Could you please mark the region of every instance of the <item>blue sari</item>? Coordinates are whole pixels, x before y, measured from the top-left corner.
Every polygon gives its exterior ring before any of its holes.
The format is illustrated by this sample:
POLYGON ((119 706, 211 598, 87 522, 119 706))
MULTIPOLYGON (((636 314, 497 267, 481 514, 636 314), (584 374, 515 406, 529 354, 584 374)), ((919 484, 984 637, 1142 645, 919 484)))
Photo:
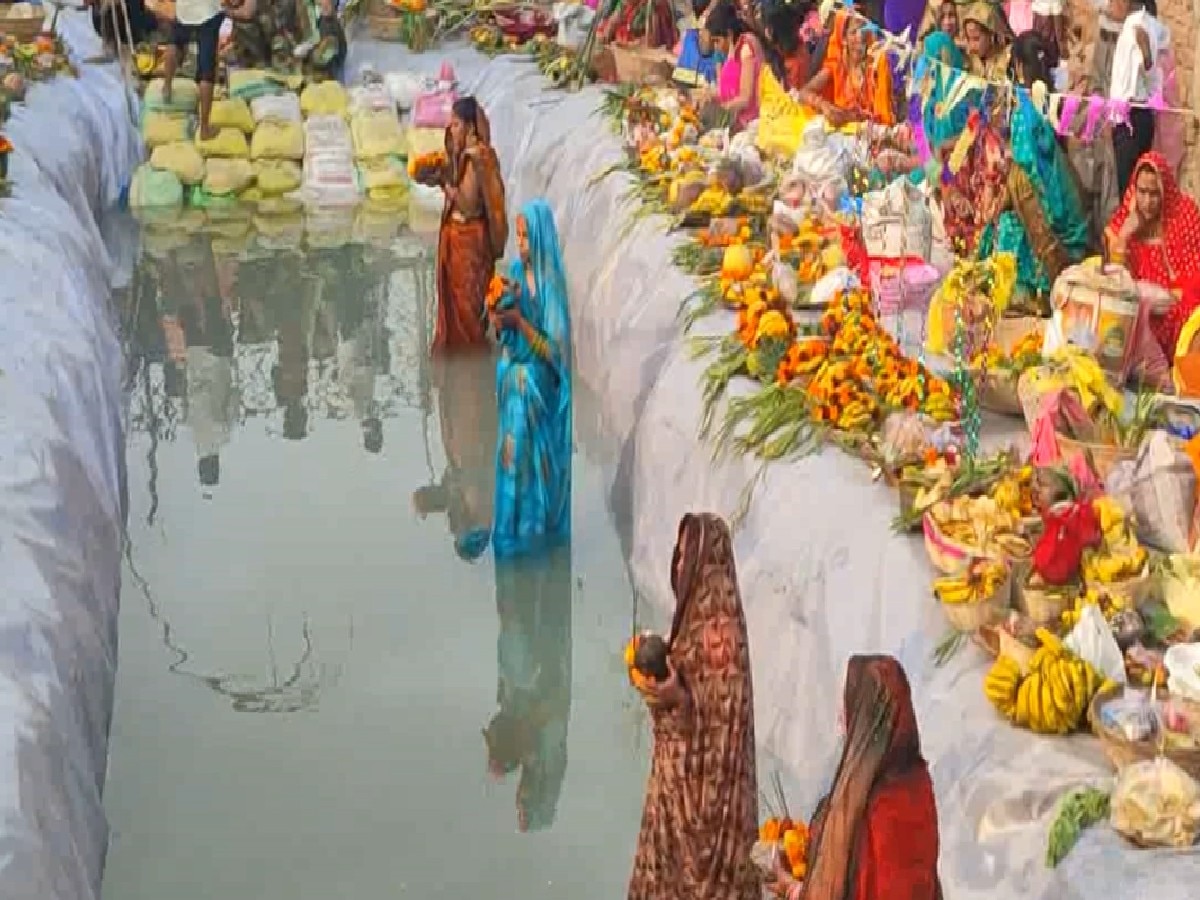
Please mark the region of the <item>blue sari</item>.
POLYGON ((496 459, 496 483, 492 539, 497 559, 533 554, 568 540, 571 523, 571 468, 572 458, 571 337, 564 271, 552 211, 543 199, 526 202, 520 213, 528 226, 530 267, 518 259, 511 264, 509 277, 520 293, 515 299, 524 320, 537 332, 537 340, 531 342, 520 330, 504 330, 499 337, 502 350, 496 371, 499 432, 496 459))
POLYGON ((981 236, 979 251, 981 257, 996 252, 1013 253, 1017 261, 1017 290, 1029 296, 1046 296, 1064 264, 1077 263, 1085 257, 1088 243, 1088 228, 1073 173, 1051 125, 1037 110, 1028 94, 1020 91, 1011 124, 1011 159, 1022 178, 1015 180, 1010 173, 1008 186, 1012 209, 1005 209, 994 224, 989 224, 981 236), (1020 196, 1016 196, 1014 185, 1020 185, 1020 196))

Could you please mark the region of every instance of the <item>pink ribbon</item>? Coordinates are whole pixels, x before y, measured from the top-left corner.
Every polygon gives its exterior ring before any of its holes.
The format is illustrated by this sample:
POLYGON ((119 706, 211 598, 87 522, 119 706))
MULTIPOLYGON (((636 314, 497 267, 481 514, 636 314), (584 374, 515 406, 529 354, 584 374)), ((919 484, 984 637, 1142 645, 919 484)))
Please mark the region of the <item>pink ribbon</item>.
POLYGON ((1089 143, 1094 140, 1096 131, 1109 103, 1105 98, 1098 95, 1092 95, 1089 99, 1084 129, 1080 139, 1089 143))
POLYGON ((1076 113, 1079 107, 1081 100, 1078 96, 1071 95, 1067 95, 1062 98, 1056 132, 1058 135, 1063 137, 1068 136, 1076 113))
POLYGON ((1127 125, 1129 121, 1130 109, 1130 103, 1126 100, 1118 100, 1114 99, 1109 101, 1108 106, 1108 117, 1110 122, 1115 126, 1127 125))

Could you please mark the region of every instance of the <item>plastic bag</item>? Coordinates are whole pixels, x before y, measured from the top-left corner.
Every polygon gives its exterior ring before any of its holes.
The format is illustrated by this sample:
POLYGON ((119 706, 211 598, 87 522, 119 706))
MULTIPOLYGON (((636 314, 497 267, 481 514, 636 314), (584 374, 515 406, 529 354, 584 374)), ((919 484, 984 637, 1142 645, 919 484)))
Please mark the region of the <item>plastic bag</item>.
POLYGON ((219 195, 210 193, 201 186, 197 186, 192 189, 189 199, 190 205, 196 208, 208 211, 222 207, 237 206, 239 201, 236 195, 219 195))
POLYGON ((143 97, 143 105, 147 110, 160 111, 170 111, 186 113, 194 112, 198 105, 198 88, 194 81, 177 77, 173 79, 171 100, 168 102, 163 99, 164 80, 157 77, 148 84, 143 97))
POLYGON ((300 123, 302 119, 300 100, 296 95, 284 93, 268 96, 260 97, 252 101, 250 105, 252 117, 256 125, 269 120, 300 123))
POLYGON ((135 172, 131 181, 129 192, 129 205, 131 209, 177 207, 183 203, 183 187, 179 177, 172 172, 156 168, 148 164, 142 164, 135 172))
POLYGON ((1064 645, 1079 657, 1091 664, 1096 671, 1112 681, 1122 685, 1126 683, 1126 672, 1123 655, 1099 607, 1093 603, 1083 606, 1081 618, 1064 641, 1064 645))
POLYGON ((406 111, 411 108, 417 97, 425 88, 425 79, 417 73, 403 72, 392 72, 385 75, 385 86, 394 104, 399 108, 406 111))
POLYGON ((255 181, 255 172, 250 162, 245 159, 227 159, 215 158, 207 163, 203 187, 206 193, 216 196, 221 196, 239 193, 255 181))
POLYGON ((402 167, 387 156, 363 161, 359 163, 358 170, 361 187, 368 192, 384 188, 404 187, 406 183, 402 167))
POLYGON ((173 173, 183 185, 195 185, 203 181, 205 170, 205 163, 198 149, 191 142, 174 142, 154 149, 151 154, 149 163, 153 168, 173 173))
POLYGON ((1177 644, 1169 647, 1164 655, 1163 663, 1168 675, 1167 687, 1172 696, 1200 703, 1200 644, 1193 643, 1189 644, 1177 644))
POLYGON ((151 150, 162 145, 190 140, 192 136, 191 117, 186 114, 147 110, 142 120, 142 138, 147 148, 151 150))
POLYGON ((231 97, 251 101, 266 96, 277 94, 282 91, 282 87, 268 72, 258 69, 233 69, 229 72, 228 79, 229 93, 231 97))
POLYGON ((298 161, 304 159, 304 129, 298 121, 267 120, 262 122, 254 132, 250 145, 250 157, 255 160, 266 159, 287 159, 298 161))
POLYGON ((360 197, 360 192, 354 166, 350 158, 332 155, 310 155, 305 159, 303 173, 303 193, 307 203, 317 206, 341 206, 358 204, 360 197))
POLYGON ((353 143, 349 126, 341 117, 335 116, 313 115, 304 122, 305 147, 307 154, 340 153, 349 158, 353 156, 353 143))
POLYGON ((259 160, 253 167, 259 189, 264 197, 279 196, 297 190, 302 184, 303 175, 299 165, 291 160, 259 160))
POLYGON ((412 120, 415 127, 422 128, 444 128, 449 125, 453 105, 457 99, 457 93, 453 87, 448 89, 431 91, 423 93, 417 97, 412 109, 412 120))
POLYGON ((249 146, 243 133, 235 128, 227 127, 219 130, 215 136, 208 140, 202 140, 198 133, 195 142, 197 148, 204 157, 238 158, 247 158, 249 154, 249 146))
POLYGON ((300 108, 305 117, 313 115, 327 115, 344 116, 348 113, 349 101, 346 92, 337 81, 326 81, 316 84, 311 84, 305 88, 300 97, 300 108))
POLYGON ((1127 690, 1122 696, 1104 704, 1101 709, 1101 723, 1106 729, 1117 732, 1128 741, 1136 743, 1152 740, 1158 734, 1158 724, 1155 710, 1150 701, 1148 691, 1127 690))
POLYGON ((772 283, 783 300, 790 304, 795 303, 799 295, 799 285, 796 271, 790 266, 776 259, 771 268, 771 277, 772 283))
POLYGON ((1177 764, 1166 758, 1134 763, 1121 770, 1111 800, 1111 826, 1118 832, 1142 846, 1184 848, 1192 846, 1200 835, 1200 785, 1177 764))
POLYGON ((1164 432, 1155 429, 1145 440, 1139 450, 1129 488, 1130 503, 1137 526, 1138 537, 1144 543, 1169 552, 1186 552, 1189 548, 1189 534, 1196 503, 1196 475, 1188 455, 1164 432))
POLYGON ((253 133, 255 124, 250 108, 245 100, 235 98, 214 101, 210 115, 210 123, 213 128, 219 129, 227 127, 233 128, 246 134, 253 133))
POLYGON ((359 160, 377 157, 404 155, 405 143, 398 119, 393 111, 377 111, 357 114, 351 121, 351 130, 355 154, 359 160))
POLYGON ((898 461, 921 455, 929 445, 929 437, 925 422, 919 413, 911 411, 902 411, 889 414, 883 423, 881 439, 881 454, 886 461, 898 461))

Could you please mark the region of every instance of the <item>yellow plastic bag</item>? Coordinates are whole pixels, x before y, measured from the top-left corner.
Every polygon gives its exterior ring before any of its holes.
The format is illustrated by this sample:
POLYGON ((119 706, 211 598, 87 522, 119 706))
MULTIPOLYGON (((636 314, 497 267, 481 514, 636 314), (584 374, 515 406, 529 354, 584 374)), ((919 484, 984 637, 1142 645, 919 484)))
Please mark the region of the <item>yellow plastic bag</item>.
POLYGON ((337 81, 326 81, 316 84, 311 84, 304 89, 300 97, 301 110, 306 118, 312 115, 332 115, 345 116, 348 109, 348 97, 342 86, 337 81))
POLYGON ((400 184, 373 188, 368 189, 367 193, 368 199, 377 205, 393 206, 397 209, 407 208, 407 201, 408 193, 406 184, 400 184))
POLYGON ((210 123, 213 128, 219 129, 227 127, 233 128, 245 134, 252 134, 255 127, 249 106, 244 100, 236 99, 214 100, 210 115, 210 123))
POLYGON ((250 155, 253 160, 272 159, 302 160, 304 155, 304 136, 302 124, 295 122, 285 122, 273 120, 266 120, 259 125, 252 137, 250 147, 250 155))
POLYGON ((302 181, 302 171, 296 163, 289 160, 259 160, 254 165, 258 188, 264 197, 273 197, 289 193, 298 189, 302 181))
POLYGON ((183 184, 189 186, 201 183, 205 175, 205 162, 197 148, 191 143, 181 141, 159 146, 152 151, 149 162, 153 168, 173 173, 183 184))
POLYGON ((246 188, 237 195, 240 202, 248 204, 257 204, 263 200, 265 196, 260 188, 256 185, 246 188))
POLYGON ((389 189, 407 186, 405 177, 399 164, 386 157, 378 157, 361 161, 358 166, 359 176, 362 189, 368 192, 381 189, 389 189))
POLYGON ((360 160, 391 156, 403 156, 406 148, 406 143, 396 114, 389 110, 359 112, 351 121, 351 131, 356 157, 360 160))
POLYGON ((185 114, 147 110, 142 125, 143 140, 147 148, 151 150, 161 145, 177 142, 186 141, 191 138, 191 127, 190 118, 185 114))
POLYGON ((231 126, 220 129, 216 136, 209 140, 202 140, 198 131, 196 137, 196 146, 204 157, 239 158, 248 158, 250 149, 244 134, 231 126))
POLYGON ((144 106, 148 109, 187 112, 194 111, 198 104, 198 89, 196 84, 193 80, 176 77, 172 84, 172 95, 169 103, 163 99, 163 92, 164 80, 158 77, 148 84, 143 97, 144 106))
POLYGON ((204 181, 204 188, 209 194, 221 196, 239 193, 252 184, 255 178, 255 171, 249 160, 215 158, 208 161, 204 181))
POLYGON ((304 207, 302 201, 288 197, 264 197, 258 202, 257 209, 259 215, 270 217, 299 217, 303 211, 304 207))
POLYGON ((778 82, 769 67, 763 67, 759 83, 760 105, 760 115, 756 141, 757 147, 765 154, 789 159, 794 157, 800 146, 804 129, 812 117, 811 111, 791 98, 778 82))

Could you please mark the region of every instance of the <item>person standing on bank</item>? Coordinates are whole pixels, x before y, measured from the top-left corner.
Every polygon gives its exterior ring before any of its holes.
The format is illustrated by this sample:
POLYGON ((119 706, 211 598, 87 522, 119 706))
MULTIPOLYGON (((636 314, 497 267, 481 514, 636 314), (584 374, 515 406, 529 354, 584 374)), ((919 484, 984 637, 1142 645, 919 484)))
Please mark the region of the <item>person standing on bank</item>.
POLYGON ((1143 0, 1109 0, 1108 17, 1122 24, 1113 53, 1109 99, 1131 103, 1128 124, 1114 124, 1112 134, 1118 196, 1124 196, 1139 157, 1152 149, 1155 130, 1154 112, 1145 105, 1154 92, 1158 48, 1157 44, 1158 28, 1144 8, 1143 0))
POLYGON ((201 141, 210 140, 217 135, 210 122, 221 26, 225 17, 222 0, 177 0, 175 7, 175 19, 171 27, 171 42, 165 55, 163 77, 164 81, 163 100, 170 103, 173 80, 182 54, 186 53, 188 45, 194 41, 197 46, 196 80, 199 97, 199 137, 201 141))

